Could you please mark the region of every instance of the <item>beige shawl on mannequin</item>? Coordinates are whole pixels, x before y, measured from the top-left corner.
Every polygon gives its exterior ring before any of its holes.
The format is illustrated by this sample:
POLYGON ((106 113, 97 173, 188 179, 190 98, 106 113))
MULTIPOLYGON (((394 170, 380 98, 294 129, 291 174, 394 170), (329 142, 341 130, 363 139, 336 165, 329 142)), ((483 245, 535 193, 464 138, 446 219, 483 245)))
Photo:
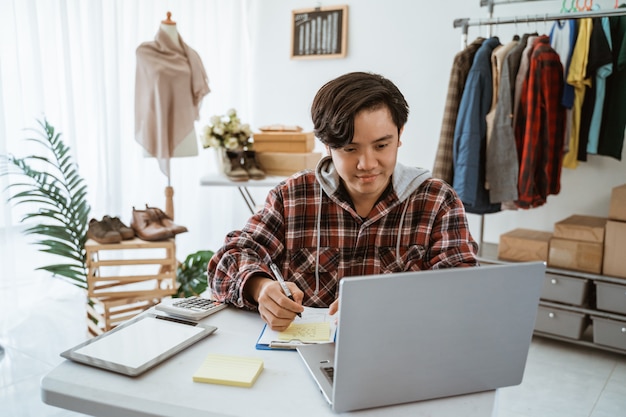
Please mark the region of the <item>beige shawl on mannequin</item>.
POLYGON ((199 109, 202 99, 210 92, 207 75, 199 55, 179 38, 182 48, 175 44, 165 31, 159 29, 154 41, 144 42, 136 49, 135 126, 135 138, 144 148, 148 154, 158 159, 161 171, 169 178, 169 159, 178 145, 194 130, 194 121, 199 118, 199 109))

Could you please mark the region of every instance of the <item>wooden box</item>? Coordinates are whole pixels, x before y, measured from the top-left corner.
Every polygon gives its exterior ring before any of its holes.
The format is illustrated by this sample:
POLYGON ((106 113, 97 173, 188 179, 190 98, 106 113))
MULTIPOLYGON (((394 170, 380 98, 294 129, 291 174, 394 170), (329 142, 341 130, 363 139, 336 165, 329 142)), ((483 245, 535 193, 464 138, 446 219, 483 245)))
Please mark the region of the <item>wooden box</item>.
POLYGON ((500 237, 498 248, 498 258, 503 260, 512 261, 547 261, 548 255, 549 243, 552 233, 548 232, 519 228, 502 234, 500 237))
POLYGON ((176 293, 176 274, 177 262, 175 256, 175 243, 173 239, 149 242, 136 238, 131 240, 126 240, 116 244, 100 244, 92 240, 88 240, 85 245, 88 271, 87 281, 88 287, 88 296, 92 298, 124 298, 142 296, 151 296, 159 298, 176 293))
POLYGON ((548 264, 551 267, 580 271, 598 274, 602 274, 603 254, 603 243, 598 243, 572 240, 553 237, 550 241, 548 264))
POLYGON ((608 219, 603 217, 577 215, 573 215, 565 219, 555 223, 553 236, 556 238, 567 239, 588 242, 595 242, 600 243, 604 242, 605 225, 608 219))
POLYGON ((609 209, 609 213, 608 217, 613 220, 626 221, 626 184, 615 187, 612 189, 609 209))
POLYGON ((313 132, 277 132, 271 132, 253 133, 253 140, 254 143, 253 148, 257 153, 262 152, 304 153, 309 153, 314 150, 315 142, 315 138, 313 132))
POLYGON ((89 302, 87 308, 87 324, 89 333, 93 336, 96 336, 110 330, 157 304, 162 300, 149 294, 141 296, 124 298, 89 298, 89 302))
POLYGON ((297 153, 275 152, 259 152, 256 156, 262 170, 269 175, 288 176, 305 169, 314 169, 321 158, 323 154, 314 152, 308 153, 297 153))

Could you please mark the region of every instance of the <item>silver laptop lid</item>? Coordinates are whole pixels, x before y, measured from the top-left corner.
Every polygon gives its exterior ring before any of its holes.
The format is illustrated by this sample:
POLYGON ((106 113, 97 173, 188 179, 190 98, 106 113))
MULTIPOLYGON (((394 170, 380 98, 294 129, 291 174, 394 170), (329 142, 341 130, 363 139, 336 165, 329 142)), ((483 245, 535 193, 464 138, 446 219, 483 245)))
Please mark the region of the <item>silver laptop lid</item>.
POLYGON ((531 263, 500 265, 345 278, 340 283, 340 314, 335 355, 335 373, 333 391, 333 409, 338 412, 478 392, 521 383, 533 330, 545 271, 545 263, 531 263))

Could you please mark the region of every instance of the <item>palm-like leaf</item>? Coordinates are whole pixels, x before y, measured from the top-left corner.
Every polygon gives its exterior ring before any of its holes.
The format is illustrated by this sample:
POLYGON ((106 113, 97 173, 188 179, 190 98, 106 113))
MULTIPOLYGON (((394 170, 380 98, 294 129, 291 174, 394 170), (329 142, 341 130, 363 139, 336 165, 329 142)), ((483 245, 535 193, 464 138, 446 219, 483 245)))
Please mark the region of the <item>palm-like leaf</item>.
POLYGON ((42 239, 34 242, 42 247, 40 251, 64 257, 67 262, 38 268, 52 273, 81 288, 87 288, 87 274, 85 245, 90 211, 90 207, 86 200, 87 188, 69 152, 69 148, 50 124, 45 119, 38 122, 42 131, 32 129, 38 136, 26 139, 36 143, 45 150, 45 155, 32 155, 21 158, 10 155, 1 155, 0 175, 18 174, 25 178, 21 181, 9 184, 7 188, 10 193, 8 200, 18 204, 34 205, 38 209, 24 215, 20 221, 38 219, 39 223, 25 230, 26 234, 40 235, 42 239))

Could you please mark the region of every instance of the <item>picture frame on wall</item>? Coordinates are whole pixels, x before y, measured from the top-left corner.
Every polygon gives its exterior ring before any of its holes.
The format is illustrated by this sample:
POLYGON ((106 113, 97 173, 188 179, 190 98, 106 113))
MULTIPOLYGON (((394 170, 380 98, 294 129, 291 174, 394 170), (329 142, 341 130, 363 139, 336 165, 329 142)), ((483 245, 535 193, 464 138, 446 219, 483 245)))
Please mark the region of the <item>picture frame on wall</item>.
POLYGON ((331 6, 292 10, 292 19, 291 54, 291 59, 345 58, 347 50, 348 5, 331 6))

